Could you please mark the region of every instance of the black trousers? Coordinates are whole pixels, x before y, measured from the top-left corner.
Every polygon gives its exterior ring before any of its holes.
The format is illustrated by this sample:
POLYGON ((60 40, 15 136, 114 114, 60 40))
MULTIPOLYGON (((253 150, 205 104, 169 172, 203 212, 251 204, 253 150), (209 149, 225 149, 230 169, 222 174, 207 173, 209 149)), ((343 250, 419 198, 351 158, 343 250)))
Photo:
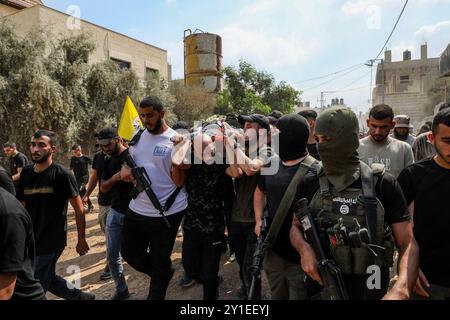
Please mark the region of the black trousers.
POLYGON ((184 236, 182 248, 182 260, 183 266, 187 274, 192 278, 203 284, 203 300, 217 300, 218 294, 218 286, 217 279, 220 266, 220 260, 224 243, 224 232, 214 232, 210 234, 206 234, 196 230, 192 230, 184 228, 184 236))
POLYGON ((148 300, 164 300, 170 280, 173 275, 173 271, 171 267, 171 255, 177 233, 184 211, 168 216, 167 219, 172 227, 169 229, 162 218, 156 218, 146 217, 129 210, 124 221, 122 248, 121 252, 124 259, 131 266, 138 271, 146 274, 151 277, 148 300))
MULTIPOLYGON (((77 179, 77 183, 79 192, 81 198, 83 198, 87 191, 86 186, 88 181, 87 181, 85 177, 77 179)), ((88 208, 90 211, 93 207, 93 205, 89 197, 88 200, 88 208)))
MULTIPOLYGON (((233 243, 233 247, 235 251, 236 260, 240 267, 240 278, 248 294, 252 279, 252 268, 253 260, 257 239, 255 232, 254 234, 255 223, 245 223, 233 222, 231 226, 231 242, 233 243)), ((260 278, 256 280, 254 290, 254 296, 256 300, 261 300, 261 280, 260 278)))

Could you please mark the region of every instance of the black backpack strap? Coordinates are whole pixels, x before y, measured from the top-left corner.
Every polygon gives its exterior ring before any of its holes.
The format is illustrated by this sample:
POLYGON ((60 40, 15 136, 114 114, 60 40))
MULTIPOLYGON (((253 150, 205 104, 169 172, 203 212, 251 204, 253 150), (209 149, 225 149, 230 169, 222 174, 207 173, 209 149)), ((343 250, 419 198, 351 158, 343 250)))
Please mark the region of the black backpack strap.
POLYGON ((364 202, 364 210, 371 243, 376 243, 377 221, 377 204, 375 185, 375 181, 373 171, 369 166, 362 162, 360 163, 361 173, 362 190, 364 202))
POLYGON ((140 129, 133 137, 129 143, 127 144, 130 146, 135 146, 139 141, 143 133, 146 129, 140 129))

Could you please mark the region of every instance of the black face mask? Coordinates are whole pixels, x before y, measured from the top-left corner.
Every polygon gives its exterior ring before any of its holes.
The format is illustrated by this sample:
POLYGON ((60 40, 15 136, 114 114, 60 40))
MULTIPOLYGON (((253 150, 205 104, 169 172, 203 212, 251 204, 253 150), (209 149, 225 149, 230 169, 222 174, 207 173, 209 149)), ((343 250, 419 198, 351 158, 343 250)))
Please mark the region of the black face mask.
POLYGON ((162 119, 160 115, 157 123, 154 129, 153 130, 149 130, 147 127, 147 129, 149 133, 154 134, 158 133, 162 127, 162 119))
POLYGON ((293 114, 284 116, 278 120, 277 127, 279 130, 279 156, 282 161, 289 161, 299 159, 307 155, 308 154, 307 147, 307 143, 309 136, 309 125, 306 119, 297 114, 293 114))

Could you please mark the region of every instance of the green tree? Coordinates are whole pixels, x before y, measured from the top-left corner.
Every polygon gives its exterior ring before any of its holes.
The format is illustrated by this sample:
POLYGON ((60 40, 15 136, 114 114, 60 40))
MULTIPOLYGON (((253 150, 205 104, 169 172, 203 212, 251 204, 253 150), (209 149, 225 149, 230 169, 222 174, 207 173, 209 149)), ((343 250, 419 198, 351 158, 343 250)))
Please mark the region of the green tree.
POLYGON ((217 100, 217 113, 223 114, 228 112, 232 112, 242 114, 258 113, 267 114, 274 110, 278 110, 286 114, 291 113, 295 105, 300 103, 300 98, 301 92, 297 90, 285 82, 276 83, 275 78, 270 74, 265 71, 259 71, 249 63, 241 60, 237 68, 230 66, 226 67, 223 71, 226 84, 226 89, 219 96, 217 100))
POLYGON ((95 47, 89 36, 84 34, 57 38, 49 36, 46 30, 38 30, 22 38, 17 37, 12 26, 1 20, 0 25, 0 123, 0 141, 14 140, 21 150, 27 153, 30 136, 37 129, 47 129, 55 131, 59 138, 59 149, 63 155, 73 143, 81 143, 90 147, 95 143, 94 132, 107 125, 116 124, 121 112, 127 95, 137 100, 144 94, 135 73, 130 70, 122 70, 114 63, 109 61, 90 65, 87 60, 95 47))
POLYGON ((173 81, 170 87, 170 91, 174 96, 176 100, 174 108, 174 112, 178 119, 187 122, 190 126, 196 121, 209 118, 213 115, 217 105, 217 100, 216 95, 208 92, 202 87, 185 87, 183 81, 173 81))

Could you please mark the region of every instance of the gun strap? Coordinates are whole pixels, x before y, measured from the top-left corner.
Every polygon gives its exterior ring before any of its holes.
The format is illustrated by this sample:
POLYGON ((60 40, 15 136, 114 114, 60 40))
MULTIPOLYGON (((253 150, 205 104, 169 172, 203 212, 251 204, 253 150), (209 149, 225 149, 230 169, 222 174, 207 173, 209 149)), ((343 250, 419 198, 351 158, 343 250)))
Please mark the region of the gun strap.
POLYGON ((181 187, 177 187, 177 188, 170 196, 166 202, 163 209, 164 211, 168 211, 171 207, 175 201, 178 195, 182 188, 181 187))
POLYGON ((361 161, 361 174, 362 190, 364 202, 364 211, 366 218, 367 228, 369 232, 370 238, 371 243, 376 243, 377 239, 376 237, 377 227, 377 203, 375 187, 375 182, 373 172, 371 168, 367 165, 361 161))
POLYGON ((296 194, 297 188, 301 180, 307 172, 316 161, 316 159, 309 155, 301 162, 296 173, 292 179, 281 201, 271 224, 267 235, 265 241, 266 246, 270 248, 275 242, 279 232, 291 207, 296 194))
POLYGON ((151 182, 150 178, 146 172, 145 174, 145 178, 148 182, 148 187, 147 185, 148 190, 147 195, 148 195, 150 200, 155 208, 160 211, 161 215, 162 215, 169 210, 175 201, 178 195, 182 188, 181 187, 177 187, 176 189, 170 196, 166 202, 164 206, 162 206, 152 188, 151 187, 152 182, 151 182))
POLYGON ((131 146, 135 146, 139 141, 143 133, 146 129, 140 129, 132 138, 130 142, 128 144, 131 146))

